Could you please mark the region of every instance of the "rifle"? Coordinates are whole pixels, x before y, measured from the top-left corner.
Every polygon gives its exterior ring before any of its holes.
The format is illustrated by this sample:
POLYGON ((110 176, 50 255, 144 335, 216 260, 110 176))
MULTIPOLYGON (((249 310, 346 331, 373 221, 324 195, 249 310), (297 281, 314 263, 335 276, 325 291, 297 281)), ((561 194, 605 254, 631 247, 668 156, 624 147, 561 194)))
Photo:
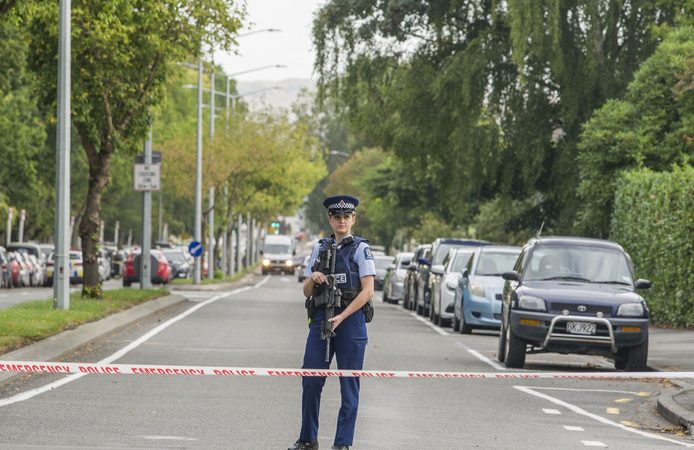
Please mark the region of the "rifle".
POLYGON ((326 275, 328 282, 323 291, 322 296, 328 297, 325 300, 325 308, 326 310, 325 319, 321 324, 321 339, 326 341, 326 345, 325 362, 329 362, 330 356, 330 339, 336 335, 333 329, 333 324, 329 320, 335 316, 334 309, 339 306, 339 302, 341 298, 341 291, 337 286, 335 274, 335 270, 337 247, 335 239, 333 239, 331 245, 325 252, 319 264, 319 269, 326 275))

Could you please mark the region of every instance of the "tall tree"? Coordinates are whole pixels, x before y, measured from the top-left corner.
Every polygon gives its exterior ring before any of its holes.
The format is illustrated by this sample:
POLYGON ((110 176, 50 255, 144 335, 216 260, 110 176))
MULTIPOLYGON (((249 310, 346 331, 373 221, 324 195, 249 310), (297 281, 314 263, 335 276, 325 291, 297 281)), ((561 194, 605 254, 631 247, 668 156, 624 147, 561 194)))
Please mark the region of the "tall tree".
MULTIPOLYGON (((203 48, 229 49, 234 42, 234 35, 240 26, 244 13, 243 8, 231 0, 75 0, 72 5, 72 63, 73 73, 72 121, 88 161, 89 177, 83 215, 79 228, 85 264, 83 295, 99 297, 101 293, 97 264, 97 250, 102 194, 109 181, 113 154, 117 152, 132 153, 139 148, 151 123, 152 109, 162 101, 167 81, 177 69, 176 64, 193 55, 200 55, 203 48)), ((34 20, 34 62, 37 73, 43 76, 45 89, 54 97, 57 35, 57 5, 53 4, 39 10, 34 20)))

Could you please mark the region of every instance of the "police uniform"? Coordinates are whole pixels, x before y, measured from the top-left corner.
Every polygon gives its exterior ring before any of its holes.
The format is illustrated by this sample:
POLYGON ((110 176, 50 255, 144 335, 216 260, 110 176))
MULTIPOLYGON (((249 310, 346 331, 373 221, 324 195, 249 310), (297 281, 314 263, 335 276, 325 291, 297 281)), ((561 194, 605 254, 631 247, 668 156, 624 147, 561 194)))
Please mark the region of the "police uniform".
MULTIPOLYGON (((337 243, 335 266, 336 283, 342 292, 354 292, 353 299, 361 288, 361 276, 375 276, 375 264, 366 239, 349 235, 337 243)), ((338 369, 355 370, 362 370, 367 339, 366 316, 362 310, 353 313, 342 321, 335 331, 336 335, 330 341, 330 361, 336 356, 338 369)), ((318 423, 321 393, 325 382, 325 377, 302 377, 302 425, 299 439, 290 449, 312 449, 317 448, 318 423)), ((333 448, 346 448, 352 444, 358 408, 360 381, 358 377, 340 377, 341 402, 333 448)), ((331 362, 325 362, 326 345, 327 341, 321 339, 321 325, 325 320, 326 311, 324 307, 316 309, 310 322, 302 369, 328 369, 331 362)), ((323 204, 331 214, 352 213, 359 202, 356 198, 349 196, 335 196, 327 198, 323 204)), ((303 276, 310 279, 314 264, 321 250, 332 245, 333 237, 319 240, 314 247, 303 276)), ((344 293, 343 304, 335 309, 336 316, 344 310, 344 293)))

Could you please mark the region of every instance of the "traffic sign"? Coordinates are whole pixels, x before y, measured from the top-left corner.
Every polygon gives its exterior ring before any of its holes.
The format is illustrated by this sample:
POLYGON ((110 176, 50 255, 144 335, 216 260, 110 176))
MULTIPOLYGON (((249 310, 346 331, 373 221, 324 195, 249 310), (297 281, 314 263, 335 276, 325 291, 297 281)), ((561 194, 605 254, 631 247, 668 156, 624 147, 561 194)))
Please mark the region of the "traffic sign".
POLYGON ((203 251, 203 246, 200 242, 196 241, 193 241, 189 244, 188 249, 190 254, 194 257, 198 257, 202 255, 203 251))
POLYGON ((135 164, 134 169, 134 189, 137 191, 160 191, 160 164, 135 164))

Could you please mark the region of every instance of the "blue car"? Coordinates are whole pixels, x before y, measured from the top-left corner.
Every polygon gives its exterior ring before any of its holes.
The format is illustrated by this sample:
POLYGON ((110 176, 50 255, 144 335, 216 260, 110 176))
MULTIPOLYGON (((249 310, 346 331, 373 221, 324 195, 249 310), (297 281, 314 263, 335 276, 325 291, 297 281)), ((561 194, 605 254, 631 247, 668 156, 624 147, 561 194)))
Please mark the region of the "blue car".
POLYGON ((470 334, 474 328, 499 329, 501 322, 501 303, 504 284, 503 273, 512 270, 520 252, 520 247, 490 245, 476 248, 460 278, 455 292, 453 325, 455 331, 459 331, 464 334, 470 334))

